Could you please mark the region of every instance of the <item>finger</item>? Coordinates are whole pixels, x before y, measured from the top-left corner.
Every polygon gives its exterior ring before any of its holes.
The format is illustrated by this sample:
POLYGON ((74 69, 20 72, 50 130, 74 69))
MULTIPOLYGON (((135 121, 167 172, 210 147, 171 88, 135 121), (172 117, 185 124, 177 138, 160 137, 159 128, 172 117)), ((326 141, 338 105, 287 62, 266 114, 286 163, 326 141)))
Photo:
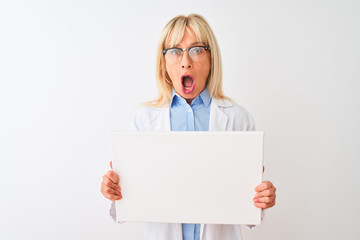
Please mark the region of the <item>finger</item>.
POLYGON ((121 192, 114 189, 110 187, 104 186, 104 192, 112 195, 122 196, 121 192))
POLYGON ((104 184, 102 184, 101 188, 101 192, 104 194, 108 194, 113 195, 122 196, 121 192, 117 190, 107 186, 104 184))
POLYGON ((121 192, 117 192, 113 189, 110 188, 103 184, 101 186, 101 192, 104 196, 105 197, 110 200, 113 201, 122 199, 122 195, 121 192))
POLYGON ((119 200, 122 199, 122 196, 119 196, 106 193, 103 193, 104 197, 105 197, 110 200, 113 201, 119 200))
POLYGON ((118 175, 114 172, 111 170, 109 171, 108 171, 106 175, 107 175, 109 179, 113 181, 114 183, 118 184, 120 180, 118 175))
MULTIPOLYGON (((101 192, 105 193, 105 192, 118 195, 121 195, 121 190, 120 186, 116 185, 115 184, 115 188, 114 185, 110 186, 109 186, 105 184, 110 184, 105 181, 107 180, 103 180, 102 184, 101 185, 101 192)), ((105 179, 105 176, 104 177, 105 179)))
POLYGON ((113 169, 112 162, 113 161, 110 161, 110 165, 111 169, 113 169))
POLYGON ((274 201, 275 200, 275 196, 270 196, 270 197, 254 198, 254 202, 257 203, 270 203, 274 201))
POLYGON ((254 203, 254 207, 255 206, 262 209, 267 209, 273 207, 275 205, 275 201, 272 202, 267 204, 265 203, 254 203))
POLYGON ((255 195, 255 197, 259 198, 260 197, 266 197, 271 196, 275 194, 276 189, 272 187, 272 188, 264 190, 260 192, 257 192, 255 195))
POLYGON ((108 187, 112 187, 111 188, 120 192, 121 192, 121 187, 117 184, 116 184, 113 182, 112 182, 111 178, 110 180, 106 174, 104 177, 103 175, 103 184, 108 187))
POLYGON ((257 186, 255 189, 256 192, 260 192, 262 191, 270 188, 274 186, 273 185, 270 181, 264 181, 264 182, 257 186))

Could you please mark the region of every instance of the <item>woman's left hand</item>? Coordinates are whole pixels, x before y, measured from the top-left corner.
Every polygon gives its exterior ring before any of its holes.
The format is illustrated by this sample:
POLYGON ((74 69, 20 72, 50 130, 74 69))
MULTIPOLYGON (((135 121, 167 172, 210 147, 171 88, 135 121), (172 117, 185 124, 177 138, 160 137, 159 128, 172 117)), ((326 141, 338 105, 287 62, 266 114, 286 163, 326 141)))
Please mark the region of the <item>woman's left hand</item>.
POLYGON ((265 209, 273 207, 275 205, 276 195, 276 189, 270 181, 265 181, 259 185, 255 188, 256 193, 257 192, 253 200, 254 200, 254 205, 259 208, 265 209))

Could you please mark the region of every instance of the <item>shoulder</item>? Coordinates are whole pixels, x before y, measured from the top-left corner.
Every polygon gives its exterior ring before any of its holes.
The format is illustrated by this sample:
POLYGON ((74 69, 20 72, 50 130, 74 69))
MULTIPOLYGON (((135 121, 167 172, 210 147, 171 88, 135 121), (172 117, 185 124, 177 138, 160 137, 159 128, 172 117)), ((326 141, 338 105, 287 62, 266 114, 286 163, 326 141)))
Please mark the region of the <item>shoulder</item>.
POLYGON ((163 113, 163 112, 168 110, 169 108, 165 106, 166 107, 153 107, 145 105, 140 105, 139 107, 138 105, 135 115, 135 117, 139 119, 142 119, 147 118, 145 119, 150 120, 155 117, 157 117, 155 116, 163 113))
POLYGON ((145 105, 139 105, 137 109, 134 118, 134 123, 136 130, 143 131, 150 131, 151 129, 151 123, 155 121, 156 119, 160 119, 167 112, 169 108, 167 107, 153 107, 145 105))
POLYGON ((222 111, 231 115, 238 116, 247 117, 251 117, 250 113, 242 106, 238 104, 231 100, 227 100, 213 99, 215 105, 217 105, 217 107, 221 108, 222 111))

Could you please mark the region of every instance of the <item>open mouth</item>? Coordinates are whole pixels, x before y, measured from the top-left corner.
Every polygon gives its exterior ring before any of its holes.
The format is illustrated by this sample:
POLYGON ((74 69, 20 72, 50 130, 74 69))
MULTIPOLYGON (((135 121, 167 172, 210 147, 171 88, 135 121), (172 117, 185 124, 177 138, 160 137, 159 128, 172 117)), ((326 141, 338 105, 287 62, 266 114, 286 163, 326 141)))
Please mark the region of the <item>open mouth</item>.
POLYGON ((181 77, 182 85, 182 89, 183 93, 188 94, 192 92, 194 88, 194 81, 193 76, 189 75, 182 75, 181 77))

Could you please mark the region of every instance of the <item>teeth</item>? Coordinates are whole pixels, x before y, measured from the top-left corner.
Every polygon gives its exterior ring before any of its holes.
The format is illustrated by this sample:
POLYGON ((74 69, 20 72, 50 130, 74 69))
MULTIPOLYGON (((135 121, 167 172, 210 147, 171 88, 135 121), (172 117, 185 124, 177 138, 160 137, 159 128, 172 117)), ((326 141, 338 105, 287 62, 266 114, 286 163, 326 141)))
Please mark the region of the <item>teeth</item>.
POLYGON ((190 87, 184 87, 186 90, 190 90, 192 88, 190 87))

